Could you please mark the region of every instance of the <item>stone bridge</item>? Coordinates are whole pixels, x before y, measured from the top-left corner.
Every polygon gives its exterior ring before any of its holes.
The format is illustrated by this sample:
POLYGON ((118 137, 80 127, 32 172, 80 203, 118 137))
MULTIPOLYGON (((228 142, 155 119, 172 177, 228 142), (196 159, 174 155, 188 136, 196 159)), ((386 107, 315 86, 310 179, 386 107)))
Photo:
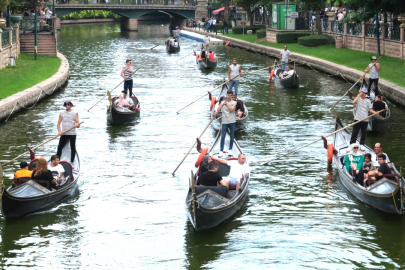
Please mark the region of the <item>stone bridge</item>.
POLYGON ((74 12, 86 10, 103 10, 110 11, 121 16, 121 27, 128 30, 137 31, 138 29, 138 20, 146 16, 159 18, 163 15, 171 17, 171 24, 183 27, 185 26, 186 19, 207 17, 208 13, 207 6, 207 0, 178 0, 112 0, 114 3, 109 2, 109 0, 94 0, 92 4, 85 0, 74 1, 66 0, 60 0, 59 3, 55 2, 55 10, 54 14, 58 17, 56 24, 60 28, 60 18, 74 12), (101 3, 96 2, 101 1, 101 3))

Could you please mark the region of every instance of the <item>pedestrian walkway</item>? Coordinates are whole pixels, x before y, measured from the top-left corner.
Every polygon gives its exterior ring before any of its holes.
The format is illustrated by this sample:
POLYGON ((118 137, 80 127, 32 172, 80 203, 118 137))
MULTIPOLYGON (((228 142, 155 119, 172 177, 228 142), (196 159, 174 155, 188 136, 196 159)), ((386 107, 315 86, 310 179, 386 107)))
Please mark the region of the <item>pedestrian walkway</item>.
MULTIPOLYGON (((191 39, 196 40, 203 43, 204 35, 198 34, 190 31, 182 30, 180 35, 191 39)), ((223 40, 217 38, 211 37, 210 45, 219 45, 223 44, 223 40)))

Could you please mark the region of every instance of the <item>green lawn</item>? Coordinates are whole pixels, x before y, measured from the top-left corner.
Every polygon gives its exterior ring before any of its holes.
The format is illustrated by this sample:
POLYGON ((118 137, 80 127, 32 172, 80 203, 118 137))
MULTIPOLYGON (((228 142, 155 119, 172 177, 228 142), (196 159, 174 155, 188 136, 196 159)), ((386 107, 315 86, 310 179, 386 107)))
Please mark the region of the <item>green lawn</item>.
POLYGON ((55 56, 37 56, 37 60, 34 60, 34 55, 32 55, 21 53, 16 61, 16 68, 9 66, 0 70, 0 99, 3 99, 11 95, 31 87, 49 78, 57 72, 61 64, 61 60, 55 56))
MULTIPOLYGON (((326 45, 318 47, 305 47, 295 43, 287 44, 292 54, 296 53, 311 56, 349 67, 360 71, 364 71, 369 63, 371 63, 371 57, 376 54, 353 50, 342 48, 344 49, 336 49, 334 45, 326 45)), ((386 56, 382 56, 379 62, 381 65, 380 77, 405 88, 405 60, 403 60, 386 56)), ((256 34, 242 36, 241 34, 230 34, 223 36, 228 36, 234 38, 251 42, 256 42, 257 38, 256 34)), ((259 44, 274 48, 283 49, 285 44, 271 43, 264 41, 263 42, 259 42, 259 44)))

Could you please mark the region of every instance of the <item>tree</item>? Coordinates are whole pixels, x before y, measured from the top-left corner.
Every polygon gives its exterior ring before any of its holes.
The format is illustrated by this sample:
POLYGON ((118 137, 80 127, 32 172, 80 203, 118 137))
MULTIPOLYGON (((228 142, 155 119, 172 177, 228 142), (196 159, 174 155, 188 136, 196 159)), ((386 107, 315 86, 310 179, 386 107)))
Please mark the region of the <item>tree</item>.
POLYGON ((295 3, 300 6, 301 6, 304 11, 314 10, 316 14, 316 18, 315 23, 316 23, 315 27, 317 30, 318 34, 322 35, 322 31, 320 13, 321 9, 324 9, 327 3, 327 0, 304 0, 306 1, 299 0, 295 0, 295 3))
POLYGON ((248 16, 248 19, 250 23, 250 25, 253 25, 253 22, 252 9, 258 2, 258 0, 236 0, 236 5, 243 8, 246 12, 248 16))

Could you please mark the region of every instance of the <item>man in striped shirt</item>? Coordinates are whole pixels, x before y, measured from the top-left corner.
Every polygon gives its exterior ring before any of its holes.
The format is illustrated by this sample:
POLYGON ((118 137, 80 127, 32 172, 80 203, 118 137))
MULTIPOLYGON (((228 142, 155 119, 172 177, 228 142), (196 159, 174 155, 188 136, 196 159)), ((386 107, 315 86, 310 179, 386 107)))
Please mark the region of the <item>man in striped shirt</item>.
POLYGON ((129 60, 126 60, 126 65, 122 70, 121 75, 124 79, 125 80, 124 85, 124 90, 126 94, 128 93, 127 91, 129 90, 129 97, 133 96, 132 90, 133 86, 133 82, 132 77, 133 68, 131 65, 131 60, 127 59, 129 60))
MULTIPOLYGON (((353 103, 355 107, 354 112, 354 118, 355 122, 365 118, 369 116, 369 112, 374 113, 376 112, 372 109, 372 105, 370 100, 365 97, 368 92, 367 88, 362 88, 359 93, 357 97, 353 100, 353 103)), ((366 135, 367 128, 369 119, 367 119, 363 121, 358 123, 353 126, 353 130, 350 142, 350 144, 355 143, 359 132, 361 129, 361 135, 360 142, 361 148, 364 148, 364 146, 366 135)))

